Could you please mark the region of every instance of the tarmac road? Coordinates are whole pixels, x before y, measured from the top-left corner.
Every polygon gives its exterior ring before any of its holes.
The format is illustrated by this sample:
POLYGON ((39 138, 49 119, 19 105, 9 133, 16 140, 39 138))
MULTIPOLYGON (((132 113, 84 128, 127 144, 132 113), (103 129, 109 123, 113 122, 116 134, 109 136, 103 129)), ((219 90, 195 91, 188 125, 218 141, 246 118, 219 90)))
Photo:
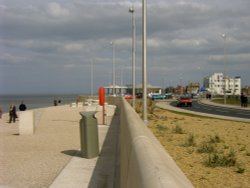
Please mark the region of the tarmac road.
MULTIPOLYGON (((186 110, 190 110, 191 111, 204 113, 218 115, 223 116, 234 117, 239 118, 250 119, 250 110, 242 109, 238 109, 225 107, 210 105, 205 104, 201 103, 196 102, 198 101, 193 101, 193 103, 192 107, 178 107, 186 110)), ((170 103, 171 106, 176 107, 176 101, 170 103)))

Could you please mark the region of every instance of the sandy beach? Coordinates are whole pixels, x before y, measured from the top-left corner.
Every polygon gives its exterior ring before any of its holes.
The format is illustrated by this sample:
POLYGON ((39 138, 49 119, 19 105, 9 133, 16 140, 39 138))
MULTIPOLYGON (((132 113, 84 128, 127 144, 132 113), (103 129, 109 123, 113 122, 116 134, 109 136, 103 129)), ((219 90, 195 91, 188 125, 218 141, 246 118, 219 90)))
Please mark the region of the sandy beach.
POLYGON ((18 121, 15 123, 8 123, 8 114, 4 114, 0 122, 0 185, 16 188, 31 188, 48 187, 80 147, 79 136, 79 121, 81 117, 78 113, 84 109, 80 108, 72 108, 68 106, 59 106, 55 107, 36 109, 36 127, 35 134, 31 135, 19 135, 18 126, 18 121))

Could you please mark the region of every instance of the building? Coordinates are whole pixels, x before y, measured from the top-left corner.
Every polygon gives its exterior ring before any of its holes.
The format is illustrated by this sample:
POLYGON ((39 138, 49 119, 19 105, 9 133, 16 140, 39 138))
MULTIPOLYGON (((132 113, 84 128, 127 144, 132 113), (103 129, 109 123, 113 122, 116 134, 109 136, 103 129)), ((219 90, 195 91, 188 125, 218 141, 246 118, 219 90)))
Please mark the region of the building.
POLYGON ((186 88, 186 92, 190 94, 197 94, 199 91, 200 87, 200 83, 192 82, 188 84, 186 88))
POLYGON ((180 85, 178 85, 175 89, 175 94, 179 95, 183 95, 185 92, 185 87, 180 85))
POLYGON ((250 94, 250 86, 244 86, 246 87, 242 88, 242 92, 249 96, 250 94))
MULTIPOLYGON (((149 84, 147 86, 147 94, 152 93, 161 93, 162 91, 161 87, 159 86, 153 86, 149 84)), ((140 85, 136 85, 135 89, 135 93, 137 94, 139 93, 143 93, 143 87, 140 83, 140 85)), ((126 92, 132 94, 132 85, 127 85, 127 87, 126 92)))
MULTIPOLYGON (((122 86, 114 85, 116 86, 110 85, 108 86, 104 86, 105 92, 108 95, 113 95, 113 94, 117 95, 132 94, 132 85, 122 86), (114 93, 113 91, 114 88, 114 93)), ((161 94, 162 90, 161 87, 157 86, 153 86, 149 84, 147 86, 147 91, 148 95, 150 93, 157 93, 161 94)), ((135 88, 135 94, 142 93, 143 93, 143 89, 142 85, 137 85, 135 88)))
POLYGON ((127 87, 128 86, 122 86, 114 85, 116 86, 110 85, 108 86, 104 86, 105 92, 107 95, 122 95, 126 93, 127 87))
POLYGON ((238 76, 234 78, 227 77, 222 74, 224 73, 215 73, 212 75, 204 78, 204 85, 207 89, 212 95, 224 95, 224 90, 226 91, 226 95, 240 95, 241 93, 241 78, 238 76))

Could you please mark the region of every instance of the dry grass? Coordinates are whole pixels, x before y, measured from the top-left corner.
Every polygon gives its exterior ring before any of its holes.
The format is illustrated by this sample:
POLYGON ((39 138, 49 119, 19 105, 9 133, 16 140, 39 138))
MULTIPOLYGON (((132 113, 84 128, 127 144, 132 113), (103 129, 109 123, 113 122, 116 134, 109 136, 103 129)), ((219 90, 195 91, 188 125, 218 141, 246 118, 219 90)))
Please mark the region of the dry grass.
POLYGON ((246 123, 230 121, 200 117, 190 116, 183 114, 179 114, 154 107, 148 117, 149 122, 148 126, 161 143, 193 184, 197 188, 216 187, 250 187, 250 124, 246 123))

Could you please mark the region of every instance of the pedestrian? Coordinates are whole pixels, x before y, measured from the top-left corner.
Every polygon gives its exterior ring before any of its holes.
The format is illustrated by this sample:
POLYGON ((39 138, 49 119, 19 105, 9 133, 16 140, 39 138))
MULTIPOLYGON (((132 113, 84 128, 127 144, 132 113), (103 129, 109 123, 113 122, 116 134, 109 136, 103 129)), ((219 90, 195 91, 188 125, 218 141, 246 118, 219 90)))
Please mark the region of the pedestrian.
POLYGON ((0 120, 2 118, 2 114, 3 112, 1 106, 0 108, 0 120))
POLYGON ((247 95, 244 95, 243 98, 243 105, 244 107, 248 107, 248 99, 247 95))
POLYGON ((19 110, 21 111, 25 111, 27 108, 25 104, 24 105, 23 100, 19 106, 19 110))
POLYGON ((57 106, 57 100, 54 100, 54 106, 57 106))
POLYGON ((240 98, 241 103, 241 107, 244 107, 244 95, 242 91, 240 98))
POLYGON ((16 106, 12 104, 11 103, 9 110, 9 114, 10 120, 9 118, 9 123, 12 123, 12 120, 14 124, 17 117, 16 110, 16 106))

